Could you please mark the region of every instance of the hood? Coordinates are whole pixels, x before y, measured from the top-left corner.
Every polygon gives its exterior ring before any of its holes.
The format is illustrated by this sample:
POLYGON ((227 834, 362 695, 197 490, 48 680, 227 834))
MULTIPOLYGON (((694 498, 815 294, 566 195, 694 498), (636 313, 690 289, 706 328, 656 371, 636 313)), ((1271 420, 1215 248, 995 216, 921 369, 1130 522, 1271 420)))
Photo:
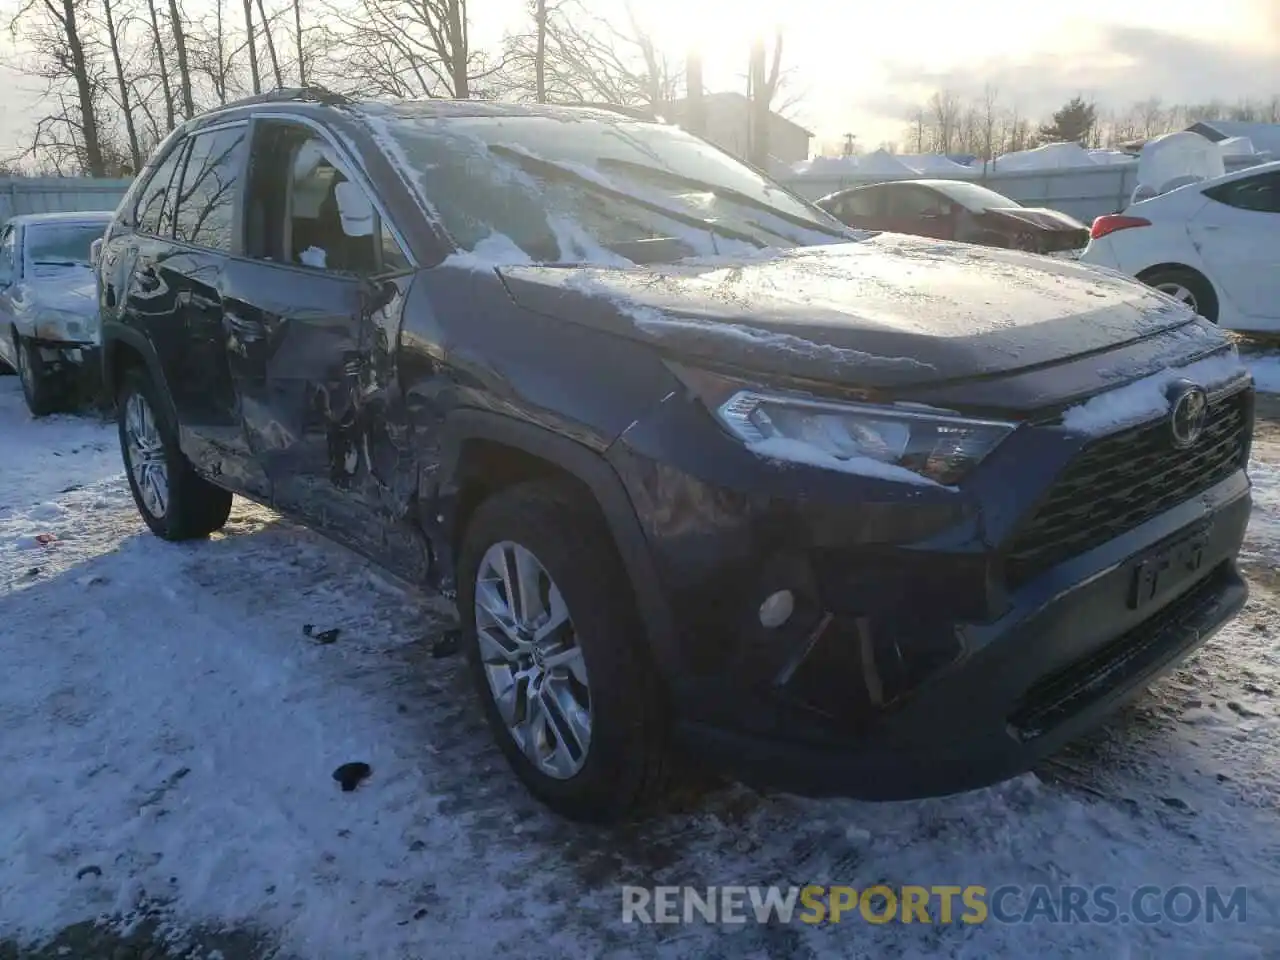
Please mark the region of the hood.
POLYGON ((1081 231, 1087 233, 1089 228, 1085 224, 1062 212, 1046 208, 1009 207, 1011 208, 989 208, 985 212, 1035 227, 1042 230, 1053 231, 1081 231))
POLYGON ((29 309, 48 309, 80 314, 90 318, 97 314, 97 294, 95 277, 92 271, 81 267, 61 267, 57 268, 41 267, 40 273, 26 278, 23 282, 25 297, 29 302, 29 309))
POLYGON ((864 241, 786 251, 733 261, 706 259, 640 267, 562 266, 503 266, 498 269, 513 299, 526 309, 651 343, 669 353, 760 372, 871 387, 931 383, 1002 374, 1122 345, 1192 321, 1196 315, 1186 307, 1120 274, 1014 251, 881 234, 864 241))

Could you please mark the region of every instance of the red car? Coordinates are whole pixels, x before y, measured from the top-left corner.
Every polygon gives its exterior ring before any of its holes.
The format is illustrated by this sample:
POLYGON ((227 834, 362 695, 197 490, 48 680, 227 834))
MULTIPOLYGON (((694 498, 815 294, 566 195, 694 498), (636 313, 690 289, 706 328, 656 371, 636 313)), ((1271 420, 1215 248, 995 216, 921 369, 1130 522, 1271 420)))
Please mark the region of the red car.
POLYGON ((1089 242, 1089 227, 1067 215, 1051 209, 1023 207, 1013 200, 977 184, 954 180, 931 179, 887 182, 848 188, 819 199, 816 204, 854 228, 895 232, 1042 253, 1055 253, 1079 250, 1089 242))

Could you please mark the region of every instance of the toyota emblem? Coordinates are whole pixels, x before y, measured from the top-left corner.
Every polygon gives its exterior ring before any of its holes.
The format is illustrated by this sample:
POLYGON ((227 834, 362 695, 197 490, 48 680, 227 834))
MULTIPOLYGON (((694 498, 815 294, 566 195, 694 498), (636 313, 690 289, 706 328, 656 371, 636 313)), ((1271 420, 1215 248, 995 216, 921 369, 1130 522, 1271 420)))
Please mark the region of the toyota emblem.
POLYGON ((1208 398, 1203 388, 1184 380, 1171 384, 1168 394, 1171 408, 1170 429, 1173 444, 1179 448, 1186 448, 1194 445, 1203 432, 1208 410, 1208 398))

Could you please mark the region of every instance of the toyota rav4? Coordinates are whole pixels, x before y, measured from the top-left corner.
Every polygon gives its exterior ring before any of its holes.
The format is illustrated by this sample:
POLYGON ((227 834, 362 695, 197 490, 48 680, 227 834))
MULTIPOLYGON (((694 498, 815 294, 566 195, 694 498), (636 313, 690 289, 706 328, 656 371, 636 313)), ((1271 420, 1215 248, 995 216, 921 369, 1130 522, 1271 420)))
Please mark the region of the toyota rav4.
POLYGON ((403 576, 456 597, 473 678, 498 745, 529 788, 557 811, 579 818, 617 818, 656 795, 677 746, 753 781, 806 793, 897 799, 971 789, 1025 770, 1187 655, 1240 609, 1247 592, 1235 562, 1250 511, 1251 380, 1230 343, 1182 304, 1117 274, 1029 254, 852 230, 720 150, 673 126, 607 110, 472 102, 354 103, 323 91, 297 89, 229 105, 185 123, 161 145, 118 209, 99 257, 104 376, 116 399, 125 470, 145 524, 167 540, 205 537, 226 521, 234 492, 300 520, 403 576))

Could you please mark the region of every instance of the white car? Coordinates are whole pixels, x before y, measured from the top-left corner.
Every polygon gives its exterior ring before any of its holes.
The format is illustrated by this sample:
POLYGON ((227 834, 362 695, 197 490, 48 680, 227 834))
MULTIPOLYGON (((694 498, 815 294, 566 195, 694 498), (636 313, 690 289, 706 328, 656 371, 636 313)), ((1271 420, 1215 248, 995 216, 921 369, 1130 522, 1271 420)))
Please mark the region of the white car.
POLYGON ((96 368, 99 338, 96 278, 90 262, 92 242, 103 237, 113 212, 90 212, 31 214, 12 217, 0 230, 0 366, 9 365, 20 375, 27 406, 37 417, 61 409, 86 382, 91 384, 96 368))
POLYGON ((1186 303, 1203 316, 1227 328, 1252 331, 1280 331, 1280 164, 1278 160, 1219 177, 1189 184, 1132 204, 1121 213, 1099 217, 1093 222, 1090 241, 1081 258, 1083 262, 1119 270, 1186 303))

